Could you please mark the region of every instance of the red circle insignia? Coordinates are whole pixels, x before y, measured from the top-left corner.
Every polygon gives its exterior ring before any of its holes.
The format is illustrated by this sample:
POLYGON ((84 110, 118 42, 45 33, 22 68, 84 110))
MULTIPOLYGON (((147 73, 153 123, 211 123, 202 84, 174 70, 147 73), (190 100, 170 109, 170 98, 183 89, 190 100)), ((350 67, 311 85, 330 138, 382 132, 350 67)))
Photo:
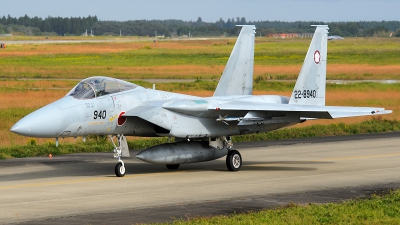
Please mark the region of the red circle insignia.
POLYGON ((321 59, 321 56, 319 51, 317 49, 314 54, 314 62, 317 64, 319 64, 321 59))
POLYGON ((125 111, 124 111, 120 112, 120 113, 117 120, 117 125, 120 126, 121 126, 126 122, 127 118, 122 116, 125 114, 125 111))

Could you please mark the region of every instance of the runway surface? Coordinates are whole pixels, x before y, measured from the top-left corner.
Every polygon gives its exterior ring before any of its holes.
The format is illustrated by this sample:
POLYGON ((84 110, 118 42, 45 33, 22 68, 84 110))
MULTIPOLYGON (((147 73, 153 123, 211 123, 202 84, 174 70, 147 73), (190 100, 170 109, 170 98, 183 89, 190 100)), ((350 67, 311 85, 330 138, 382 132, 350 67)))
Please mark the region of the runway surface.
MULTIPOLYGON (((223 214, 275 207, 293 202, 299 203, 340 201, 347 198, 367 196, 372 193, 400 187, 400 131, 381 134, 288 140, 280 141, 241 143, 234 146, 241 152, 244 162, 240 172, 228 172, 225 166, 225 158, 209 162, 183 165, 176 171, 169 171, 163 166, 144 163, 133 157, 124 159, 127 167, 127 175, 121 179, 114 176, 115 161, 110 153, 77 154, 56 156, 51 159, 44 157, 4 160, 0 160, 0 224, 14 223, 29 224, 66 224, 77 223, 128 224, 171 221, 175 218, 223 214)), ((131 155, 138 153, 132 151, 131 155)))

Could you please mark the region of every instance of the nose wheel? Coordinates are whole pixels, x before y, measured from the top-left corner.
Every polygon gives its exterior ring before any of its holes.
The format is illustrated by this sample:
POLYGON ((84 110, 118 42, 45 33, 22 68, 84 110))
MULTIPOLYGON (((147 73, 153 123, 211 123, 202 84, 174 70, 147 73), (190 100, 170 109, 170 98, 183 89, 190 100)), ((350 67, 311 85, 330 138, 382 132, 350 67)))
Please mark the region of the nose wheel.
POLYGON ((125 167, 123 162, 122 161, 118 163, 117 163, 115 167, 115 173, 117 177, 123 177, 125 174, 125 167))

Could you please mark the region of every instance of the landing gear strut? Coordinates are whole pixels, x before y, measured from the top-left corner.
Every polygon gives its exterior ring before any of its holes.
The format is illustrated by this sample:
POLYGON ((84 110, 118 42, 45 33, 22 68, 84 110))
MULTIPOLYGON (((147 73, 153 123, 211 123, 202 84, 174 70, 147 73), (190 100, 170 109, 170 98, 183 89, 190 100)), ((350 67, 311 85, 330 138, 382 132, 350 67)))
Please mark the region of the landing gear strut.
POLYGON ((225 147, 229 150, 233 150, 233 143, 230 136, 227 137, 223 136, 222 139, 225 145, 225 147))
MULTIPOLYGON (((126 144, 126 138, 122 135, 118 135, 116 136, 118 141, 118 145, 117 147, 114 141, 114 137, 112 135, 108 135, 114 147, 114 158, 119 160, 115 167, 115 173, 117 177, 123 177, 125 174, 125 167, 124 163, 121 159, 121 157, 123 154, 123 145, 125 141, 126 144)), ((128 153, 129 155, 129 150, 128 153)))
POLYGON ((226 165, 229 171, 238 171, 241 169, 242 163, 242 159, 241 155, 238 151, 233 148, 233 144, 230 136, 227 137, 223 136, 222 138, 227 149, 228 149, 228 153, 226 157, 226 165))

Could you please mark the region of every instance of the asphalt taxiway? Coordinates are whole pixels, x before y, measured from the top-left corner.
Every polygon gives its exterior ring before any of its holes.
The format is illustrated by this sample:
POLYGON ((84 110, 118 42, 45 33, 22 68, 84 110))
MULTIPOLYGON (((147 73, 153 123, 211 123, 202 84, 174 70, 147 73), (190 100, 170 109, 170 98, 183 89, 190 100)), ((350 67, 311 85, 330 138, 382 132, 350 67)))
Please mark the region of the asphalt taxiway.
MULTIPOLYGON (((0 224, 14 223, 29 224, 95 223, 128 224, 171 221, 175 218, 223 214, 275 207, 293 202, 298 203, 339 201, 349 198, 367 196, 371 193, 400 188, 400 131, 380 134, 361 135, 262 142, 238 143, 234 146, 241 152, 244 162, 240 172, 228 172, 225 166, 225 158, 209 162, 183 165, 176 171, 169 171, 164 166, 144 163, 132 157, 124 160, 127 167, 127 175, 121 179, 114 176, 115 161, 110 153, 78 154, 55 156, 51 159, 44 157, 4 160, 0 160, 0 224)), ((131 156, 138 152, 132 151, 131 156)))

